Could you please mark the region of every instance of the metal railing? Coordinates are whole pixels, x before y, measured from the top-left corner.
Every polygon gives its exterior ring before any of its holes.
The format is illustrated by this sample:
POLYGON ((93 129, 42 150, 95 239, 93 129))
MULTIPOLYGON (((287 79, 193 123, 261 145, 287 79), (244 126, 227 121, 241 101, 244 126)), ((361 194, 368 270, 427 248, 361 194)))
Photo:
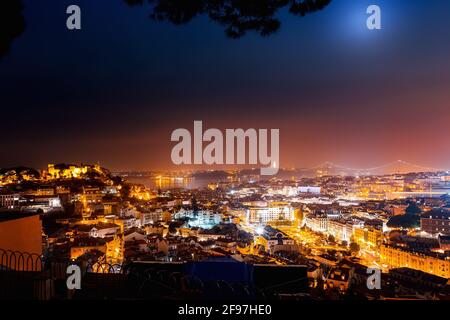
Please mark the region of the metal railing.
POLYGON ((0 249, 0 271, 6 271, 10 270, 19 271, 32 271, 37 272, 43 270, 43 262, 42 257, 36 254, 24 252, 15 251, 7 250, 0 249))
POLYGON ((177 271, 162 269, 157 265, 128 263, 128 264, 91 263, 83 261, 64 260, 22 252, 0 249, 0 299, 36 299, 40 300, 61 299, 189 299, 232 299, 238 297, 243 300, 264 299, 268 296, 264 289, 256 288, 252 284, 234 283, 229 283, 225 281, 202 281, 198 278, 185 272, 181 269, 177 271), (68 290, 66 282, 68 277, 67 269, 71 264, 80 267, 82 279, 82 290, 68 290))

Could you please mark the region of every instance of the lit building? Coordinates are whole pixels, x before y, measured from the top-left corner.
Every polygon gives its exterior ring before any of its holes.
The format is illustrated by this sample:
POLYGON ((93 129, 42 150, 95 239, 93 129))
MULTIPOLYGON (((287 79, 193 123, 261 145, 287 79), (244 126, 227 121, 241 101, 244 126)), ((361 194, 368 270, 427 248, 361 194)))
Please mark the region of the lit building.
POLYGON ((321 192, 321 187, 309 186, 302 186, 298 187, 298 193, 303 193, 320 194, 321 192))
POLYGON ((430 234, 435 234, 450 235, 450 211, 442 208, 437 208, 422 214, 420 220, 421 230, 426 232, 430 234))
POLYGON ((139 215, 140 223, 143 227, 144 226, 155 223, 155 222, 163 220, 162 219, 162 213, 163 213, 162 209, 156 209, 158 210, 147 212, 141 212, 139 215))
POLYGON ((25 201, 21 205, 21 209, 27 211, 41 211, 45 213, 52 211, 62 210, 62 204, 59 196, 24 196, 25 201))
POLYGON ((326 277, 324 285, 324 289, 337 289, 342 292, 347 291, 351 283, 354 271, 352 268, 345 266, 333 266, 330 270, 326 277))
POLYGON ((208 185, 208 189, 209 189, 213 191, 217 190, 218 187, 218 183, 209 183, 208 185))
POLYGON ((106 254, 106 240, 102 238, 91 238, 87 237, 85 238, 79 238, 75 239, 71 246, 70 251, 70 258, 74 260, 83 255, 91 251, 99 251, 106 254))
POLYGON ((304 225, 312 230, 316 232, 323 232, 321 233, 327 232, 328 228, 328 217, 324 214, 309 214, 305 216, 304 221, 304 225))
POLYGON ((101 202, 103 195, 99 187, 91 187, 83 186, 82 191, 82 197, 81 195, 82 202, 89 204, 93 203, 97 203, 101 202))
POLYGON ((450 251, 450 236, 444 236, 440 235, 438 238, 439 244, 439 248, 443 251, 450 251))
POLYGON ((12 193, 14 194, 0 194, 0 207, 9 208, 7 209, 12 209, 16 208, 20 206, 19 202, 20 200, 20 194, 16 193, 12 193))
POLYGON ((450 259, 442 254, 436 253, 428 253, 416 252, 402 247, 386 245, 381 245, 380 254, 381 262, 387 265, 391 268, 399 268, 406 267, 412 269, 418 270, 438 276, 446 278, 450 278, 450 259))
POLYGON ((290 249, 298 249, 295 247, 295 241, 279 230, 271 227, 267 226, 263 229, 261 234, 257 236, 255 240, 256 244, 263 246, 266 251, 271 253, 275 252, 277 247, 285 251, 290 251, 290 249))
POLYGON ((273 187, 269 188, 268 193, 271 195, 282 195, 287 197, 294 196, 298 195, 299 191, 299 188, 294 186, 283 186, 279 187, 273 187))
POLYGON ((94 251, 99 251, 105 254, 106 263, 113 264, 119 264, 123 262, 124 244, 122 239, 119 235, 107 238, 100 238, 84 237, 75 239, 70 249, 70 255, 71 259, 76 259, 80 256, 89 252, 94 251))
POLYGON ((153 199, 157 197, 157 195, 152 193, 148 190, 146 189, 144 185, 132 185, 130 189, 130 192, 129 196, 136 199, 140 200, 144 200, 147 201, 153 199))
POLYGON ((294 221, 294 211, 293 207, 289 204, 285 202, 270 202, 267 206, 261 207, 250 207, 247 211, 247 215, 246 219, 248 224, 267 224, 271 222, 278 221, 294 221))
POLYGON ((83 224, 77 225, 77 230, 78 234, 84 235, 93 238, 103 238, 114 235, 120 231, 120 226, 116 224, 110 223, 97 223, 99 224, 91 225, 87 225, 83 224))
POLYGON ((97 204, 100 204, 104 195, 100 189, 101 188, 95 187, 83 186, 81 193, 74 195, 74 200, 82 203, 83 216, 88 216, 98 208, 97 204))
POLYGON ((345 241, 349 242, 353 232, 353 225, 351 222, 343 220, 332 220, 328 221, 328 229, 327 233, 331 235, 335 238, 335 240, 340 242, 345 241))
POLYGON ((382 238, 382 230, 383 229, 372 226, 358 226, 354 228, 353 235, 354 241, 358 243, 360 245, 367 245, 375 247, 377 247, 381 244, 382 238))
POLYGON ((208 229, 213 227, 221 222, 222 222, 222 218, 221 214, 208 210, 197 210, 199 211, 187 210, 182 209, 174 214, 173 215, 173 219, 182 219, 187 218, 189 219, 188 223, 189 227, 199 227, 204 229, 208 229))
POLYGON ((124 242, 121 236, 114 236, 112 240, 107 241, 106 246, 106 262, 112 264, 120 264, 123 262, 124 252, 124 242))
POLYGON ((46 175, 47 179, 65 179, 80 178, 85 175, 89 172, 94 172, 102 174, 104 170, 98 165, 91 165, 59 164, 48 164, 47 172, 46 175))

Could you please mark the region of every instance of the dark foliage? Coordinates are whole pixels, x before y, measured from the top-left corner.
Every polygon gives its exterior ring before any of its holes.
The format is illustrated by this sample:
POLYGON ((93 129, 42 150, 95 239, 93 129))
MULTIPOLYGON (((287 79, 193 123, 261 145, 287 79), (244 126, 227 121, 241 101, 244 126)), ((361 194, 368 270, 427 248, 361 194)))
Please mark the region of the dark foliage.
POLYGON ((303 16, 323 9, 331 3, 331 0, 146 0, 123 0, 130 6, 142 5, 146 2, 152 6, 152 10, 150 13, 150 18, 158 21, 168 21, 174 24, 179 25, 189 22, 195 17, 201 15, 206 15, 212 20, 224 26, 226 35, 231 38, 238 38, 243 36, 248 31, 255 31, 262 36, 267 36, 277 31, 281 27, 281 22, 276 17, 277 11, 282 8, 288 7, 291 14, 299 16, 303 16))
POLYGON ((13 40, 20 35, 25 31, 25 20, 22 14, 23 6, 21 0, 7 0, 3 1, 0 1, 0 58, 7 54, 10 50, 13 40))

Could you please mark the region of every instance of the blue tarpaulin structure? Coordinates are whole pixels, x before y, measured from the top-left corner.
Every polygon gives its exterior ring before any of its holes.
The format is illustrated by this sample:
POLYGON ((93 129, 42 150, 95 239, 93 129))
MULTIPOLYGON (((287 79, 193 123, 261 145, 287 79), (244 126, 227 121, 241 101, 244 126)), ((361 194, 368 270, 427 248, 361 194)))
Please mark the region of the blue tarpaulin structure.
POLYGON ((200 261, 188 262, 184 267, 184 273, 185 273, 198 278, 203 281, 218 281, 220 280, 229 282, 252 283, 253 266, 242 262, 239 262, 229 257, 220 257, 216 258, 210 258, 204 261, 200 261))

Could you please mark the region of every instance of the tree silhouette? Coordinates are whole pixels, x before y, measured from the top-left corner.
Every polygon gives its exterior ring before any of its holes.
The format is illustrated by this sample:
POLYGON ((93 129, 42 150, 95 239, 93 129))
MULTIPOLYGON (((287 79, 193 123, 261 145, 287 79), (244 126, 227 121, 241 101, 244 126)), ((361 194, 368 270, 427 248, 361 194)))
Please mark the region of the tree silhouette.
MULTIPOLYGON (((275 32, 280 28, 281 22, 275 16, 278 10, 285 7, 289 7, 289 12, 294 15, 303 16, 323 9, 329 5, 332 0, 123 0, 130 6, 143 5, 148 2, 152 7, 149 18, 159 21, 168 21, 177 25, 188 23, 195 17, 201 15, 207 15, 212 20, 224 26, 226 35, 232 38, 242 37, 248 31, 254 31, 265 37, 275 32)), ((13 41, 25 31, 25 19, 22 13, 23 5, 21 0, 0 1, 0 59, 9 52, 13 41)))
POLYGON ((349 248, 351 253, 356 255, 360 250, 360 246, 359 244, 355 242, 351 242, 350 244, 350 248, 349 248))
POLYGON ((418 206, 416 202, 412 201, 411 201, 408 206, 405 210, 405 214, 410 215, 419 215, 421 213, 421 209, 418 206))
POLYGON ((21 0, 9 0, 5 1, 0 1, 0 59, 9 52, 12 43, 14 39, 23 33, 25 29, 25 20, 22 14, 23 6, 21 0))
POLYGON ((197 200, 194 195, 191 200, 191 204, 194 215, 195 216, 199 215, 198 214, 199 208, 197 200))
POLYGON ((177 25, 184 24, 191 21, 195 17, 201 15, 207 15, 211 20, 225 26, 225 34, 231 38, 239 38, 246 34, 247 31, 255 31, 262 36, 266 36, 272 34, 280 28, 281 22, 274 16, 279 9, 285 7, 289 7, 289 12, 294 15, 303 16, 323 9, 330 4, 332 0, 146 0, 123 0, 130 6, 142 5, 146 2, 152 5, 152 10, 150 14, 150 18, 158 21, 168 21, 177 25))

